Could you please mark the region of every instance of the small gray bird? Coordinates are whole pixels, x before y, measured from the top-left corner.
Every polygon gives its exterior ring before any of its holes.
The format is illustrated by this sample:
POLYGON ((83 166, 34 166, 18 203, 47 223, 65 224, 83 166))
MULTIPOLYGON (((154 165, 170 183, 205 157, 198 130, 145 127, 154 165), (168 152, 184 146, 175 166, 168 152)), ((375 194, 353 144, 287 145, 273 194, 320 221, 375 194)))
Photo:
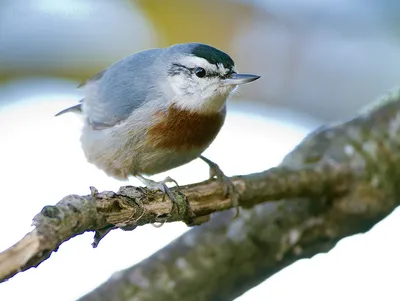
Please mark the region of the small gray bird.
POLYGON ((81 138, 82 147, 87 160, 112 177, 125 180, 131 175, 135 176, 151 189, 160 189, 174 201, 175 199, 166 185, 167 182, 176 182, 170 178, 157 182, 147 179, 142 175, 153 175, 180 166, 199 157, 210 166, 210 176, 215 176, 224 182, 224 194, 230 194, 232 202, 236 207, 238 200, 234 193, 234 186, 216 164, 201 155, 215 138, 224 123, 226 112, 226 101, 231 92, 239 85, 257 80, 261 76, 237 73, 234 62, 229 55, 213 47, 199 43, 175 44, 167 48, 152 49, 133 54, 115 63, 83 84, 85 98, 77 105, 59 112, 56 116, 69 112, 78 112, 83 114, 85 121, 81 138))

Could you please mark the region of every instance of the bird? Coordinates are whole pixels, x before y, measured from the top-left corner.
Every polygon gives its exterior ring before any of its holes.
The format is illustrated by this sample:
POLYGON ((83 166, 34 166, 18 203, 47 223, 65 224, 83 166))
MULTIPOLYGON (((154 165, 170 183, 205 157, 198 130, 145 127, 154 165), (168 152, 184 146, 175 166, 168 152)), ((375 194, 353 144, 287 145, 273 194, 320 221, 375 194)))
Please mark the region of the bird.
POLYGON ((80 139, 82 148, 87 161, 95 165, 109 176, 121 180, 126 180, 131 176, 137 177, 148 189, 160 190, 174 202, 175 197, 166 183, 173 183, 179 187, 175 180, 169 177, 162 181, 156 182, 147 177, 178 167, 199 158, 209 165, 211 178, 217 177, 222 183, 224 196, 229 196, 233 205, 238 208, 238 197, 232 182, 222 171, 217 164, 202 155, 216 137, 225 122, 227 99, 238 86, 259 79, 258 75, 238 73, 234 62, 228 54, 207 44, 197 43, 183 43, 164 48, 153 48, 132 54, 114 63, 79 86, 84 90, 84 98, 76 105, 60 111, 56 116, 71 112, 80 113, 83 117, 84 123, 80 139))

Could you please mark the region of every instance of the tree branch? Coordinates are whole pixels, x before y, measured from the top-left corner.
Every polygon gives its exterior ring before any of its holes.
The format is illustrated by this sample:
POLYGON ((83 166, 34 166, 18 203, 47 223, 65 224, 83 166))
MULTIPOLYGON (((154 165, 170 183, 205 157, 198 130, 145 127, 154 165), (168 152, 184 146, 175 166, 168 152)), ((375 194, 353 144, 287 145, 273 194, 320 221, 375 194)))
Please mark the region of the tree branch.
MULTIPOLYGON (((19 272, 37 266, 43 261, 64 242, 87 231, 97 231, 95 238, 94 247, 98 242, 109 230, 117 227, 127 230, 150 223, 163 222, 183 221, 189 225, 200 224, 208 220, 211 213, 232 208, 230 200, 222 197, 222 187, 215 181, 207 181, 202 183, 181 187, 179 191, 173 190, 178 202, 177 208, 172 206, 172 202, 168 199, 163 201, 163 195, 146 189, 129 186, 121 187, 118 193, 108 191, 100 193, 92 186, 90 195, 86 196, 69 195, 54 206, 45 206, 39 214, 34 217, 34 230, 28 234, 19 242, 7 250, 0 254, 0 281, 7 279, 19 272)), ((238 177, 232 179, 240 195, 240 205, 246 208, 267 200, 274 200, 297 195, 320 195, 327 189, 333 189, 332 193, 342 193, 350 176, 349 170, 340 166, 331 166, 325 165, 303 170, 291 170, 287 168, 274 168, 262 173, 238 177)))

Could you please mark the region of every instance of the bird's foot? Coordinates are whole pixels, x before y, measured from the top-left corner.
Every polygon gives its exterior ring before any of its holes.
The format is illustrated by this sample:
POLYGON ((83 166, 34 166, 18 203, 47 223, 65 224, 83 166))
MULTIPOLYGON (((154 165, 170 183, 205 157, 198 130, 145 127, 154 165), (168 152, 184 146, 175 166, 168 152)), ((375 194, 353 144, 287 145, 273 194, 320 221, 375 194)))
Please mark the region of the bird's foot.
POLYGON ((174 195, 171 190, 166 184, 169 183, 173 183, 175 184, 178 191, 179 191, 179 186, 177 182, 173 179, 169 177, 168 177, 163 180, 158 182, 153 180, 142 177, 138 178, 145 184, 148 189, 153 190, 158 190, 162 192, 163 192, 163 202, 165 199, 166 194, 173 203, 177 203, 176 197, 174 195))
MULTIPOLYGON (((165 196, 169 196, 167 197, 172 201, 173 205, 171 212, 176 208, 176 209, 179 215, 180 211, 180 205, 182 205, 177 199, 174 194, 171 190, 166 184, 169 183, 173 183, 176 185, 176 189, 179 193, 179 186, 177 182, 173 179, 169 177, 167 177, 162 181, 157 182, 150 179, 144 177, 138 174, 135 174, 135 177, 139 179, 148 189, 157 191, 161 191, 163 194, 163 201, 165 200, 165 196)), ((187 202, 186 197, 185 200, 186 204, 189 207, 187 208, 192 215, 193 213, 189 205, 187 202)), ((161 226, 163 223, 162 221, 161 226)))
POLYGON ((230 197, 231 202, 232 206, 236 208, 236 212, 235 216, 236 218, 239 214, 239 194, 236 189, 233 183, 229 177, 225 175, 218 165, 212 161, 208 159, 203 156, 199 156, 203 161, 209 165, 210 171, 210 179, 214 179, 215 176, 220 183, 221 183, 223 190, 223 196, 226 197, 230 197))

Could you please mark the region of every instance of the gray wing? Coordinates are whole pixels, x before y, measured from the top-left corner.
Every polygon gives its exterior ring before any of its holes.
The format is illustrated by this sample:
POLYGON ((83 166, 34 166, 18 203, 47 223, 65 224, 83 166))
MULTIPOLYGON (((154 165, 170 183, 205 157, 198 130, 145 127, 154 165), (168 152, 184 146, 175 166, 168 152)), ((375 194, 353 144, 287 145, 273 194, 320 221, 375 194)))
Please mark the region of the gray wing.
MULTIPOLYGON (((130 116, 133 111, 141 106, 146 102, 160 97, 163 92, 159 80, 165 81, 165 79, 159 77, 158 73, 162 71, 159 67, 158 59, 165 49, 152 49, 131 55, 117 62, 109 67, 97 80, 88 82, 85 86, 85 98, 83 104, 83 112, 91 123, 107 126, 112 126, 124 120, 130 116)), ((165 66, 160 66, 161 69, 165 66)))
POLYGON ((80 105, 75 106, 62 111, 58 115, 68 112, 75 111, 82 111, 89 122, 99 129, 112 126, 124 120, 130 116, 133 111, 148 101, 159 99, 164 93, 161 89, 162 85, 158 80, 165 81, 165 79, 160 77, 164 66, 162 65, 158 69, 158 59, 165 49, 151 49, 131 55, 117 62, 87 81, 82 85, 85 90, 85 97, 80 105))

